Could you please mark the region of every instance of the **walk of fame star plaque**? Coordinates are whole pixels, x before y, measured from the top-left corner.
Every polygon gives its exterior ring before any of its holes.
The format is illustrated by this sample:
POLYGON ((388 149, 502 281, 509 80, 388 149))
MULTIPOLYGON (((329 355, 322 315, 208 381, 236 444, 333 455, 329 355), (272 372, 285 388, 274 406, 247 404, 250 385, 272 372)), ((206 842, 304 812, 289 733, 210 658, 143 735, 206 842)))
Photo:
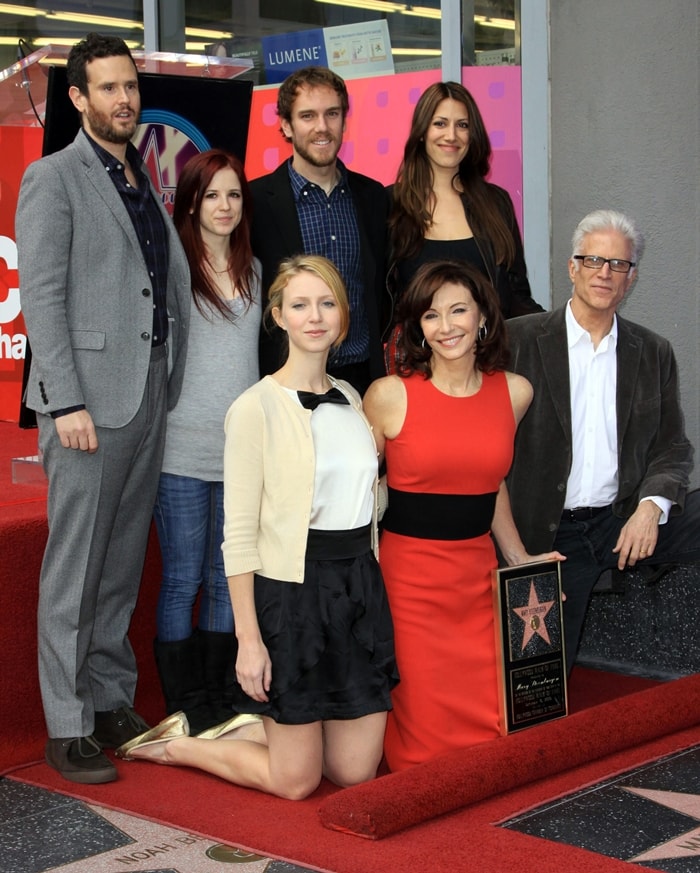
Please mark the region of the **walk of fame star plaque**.
POLYGON ((501 727, 504 734, 565 716, 568 711, 562 608, 560 568, 558 560, 497 569, 494 574, 494 593, 496 617, 497 652, 499 656, 499 695, 501 703, 501 727))

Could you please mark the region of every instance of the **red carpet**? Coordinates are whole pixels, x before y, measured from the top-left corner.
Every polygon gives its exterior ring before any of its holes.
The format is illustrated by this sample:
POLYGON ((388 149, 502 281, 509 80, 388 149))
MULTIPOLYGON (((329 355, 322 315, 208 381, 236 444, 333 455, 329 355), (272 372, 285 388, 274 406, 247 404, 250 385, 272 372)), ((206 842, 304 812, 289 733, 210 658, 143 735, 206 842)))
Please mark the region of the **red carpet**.
MULTIPOLYGON (((39 574, 46 537, 46 484, 12 485, 11 458, 37 453, 37 431, 22 431, 14 424, 0 421, 0 638, 2 642, 0 666, 0 774, 10 768, 42 758, 46 738, 37 673, 37 641, 36 622, 39 574)), ((132 620, 130 638, 139 666, 139 680, 136 692, 136 707, 150 723, 157 723, 165 714, 152 651, 152 642, 155 635, 155 615, 161 568, 157 536, 152 531, 137 605, 132 620)), ((611 688, 609 682, 589 682, 579 700, 578 706, 588 706, 600 700, 600 695, 625 693, 611 688)), ((625 677, 623 687, 634 690, 646 684, 635 685, 635 680, 625 677)), ((574 682, 572 709, 576 706, 576 686, 574 682)))
MULTIPOLYGON (((326 809, 358 789, 339 792, 327 783, 312 797, 300 803, 284 801, 239 788, 202 773, 138 762, 117 762, 121 779, 103 786, 70 786, 41 762, 14 771, 13 778, 186 829, 270 857, 277 857, 334 873, 368 873, 405 870, 439 873, 500 873, 516 869, 520 873, 612 873, 631 869, 619 861, 496 827, 494 823, 599 779, 688 746, 700 739, 697 726, 665 735, 666 718, 694 706, 698 718, 700 677, 692 677, 621 698, 616 704, 604 704, 568 718, 483 745, 472 753, 477 770, 484 761, 484 780, 494 776, 488 762, 496 766, 495 791, 504 788, 493 754, 486 749, 516 739, 520 758, 507 756, 499 762, 508 773, 526 769, 525 784, 378 840, 367 840, 325 828, 320 821, 326 809), (550 776, 546 771, 547 756, 554 755, 561 766, 567 754, 580 760, 577 749, 597 732, 608 738, 595 744, 599 759, 550 776), (647 741, 630 749, 606 754, 606 742, 620 746, 612 727, 644 721, 647 741), (562 734, 562 725, 572 726, 562 734)), ((454 788, 440 782, 445 774, 436 772, 430 794, 437 799, 454 788)), ((395 796, 393 814, 399 814, 403 806, 410 807, 414 800, 410 793, 395 796)), ((386 775, 370 785, 380 798, 394 777, 386 775)))
MULTIPOLYGON (((37 674, 37 635, 36 624, 39 574, 47 532, 46 519, 46 484, 12 484, 12 458, 33 455, 37 453, 37 430, 20 430, 15 423, 0 422, 0 639, 2 643, 0 665, 0 774, 8 768, 41 758, 46 737, 37 674)), ((163 717, 164 711, 152 651, 152 641, 155 635, 155 608, 160 582, 160 555, 156 536, 152 530, 139 599, 132 623, 131 639, 140 667, 137 704, 144 717, 155 723, 163 717)))
MULTIPOLYGON (((280 858, 334 873, 396 873, 407 869, 414 873, 503 873, 509 871, 527 873, 630 873, 629 865, 582 850, 543 841, 494 826, 498 822, 532 806, 577 789, 583 785, 686 746, 699 739, 697 730, 689 730, 583 767, 486 800, 378 841, 361 839, 324 828, 318 819, 318 806, 328 794, 328 787, 303 803, 288 802, 239 789, 195 772, 188 772, 137 763, 125 774, 126 765, 119 765, 123 778, 112 787, 77 788, 71 795, 168 824, 273 858, 280 858)), ((43 764, 16 772, 17 779, 55 790, 65 790, 66 783, 54 776, 43 764)))
MULTIPOLYGON (((46 736, 37 669, 37 631, 38 581, 47 530, 44 511, 34 518, 19 519, 0 524, 0 638, 2 642, 0 661, 0 775, 9 768, 42 757, 46 736)), ((139 664, 139 680, 136 693, 136 707, 150 723, 157 723, 165 714, 152 649, 152 642, 155 636, 155 612, 160 580, 160 555, 156 535, 152 530, 140 593, 129 636, 139 664)))
MULTIPOLYGON (((575 668, 571 676, 571 717, 463 752, 446 768, 443 760, 407 775, 382 777, 371 784, 342 792, 325 783, 314 796, 301 803, 287 802, 233 786, 202 773, 142 763, 117 762, 121 779, 105 786, 80 786, 66 782, 42 762, 45 733, 36 672, 36 615, 38 576, 46 534, 44 485, 11 485, 11 457, 36 453, 36 434, 0 422, 0 637, 3 642, 0 668, 0 774, 13 770, 12 778, 162 822, 272 857, 279 857, 334 873, 379 873, 409 870, 413 873, 501 873, 515 869, 520 873, 629 873, 629 865, 582 850, 542 841, 492 824, 590 782, 700 741, 699 727, 682 729, 689 706, 700 716, 697 678, 657 686, 647 680, 575 668), (385 838, 363 839, 324 827, 321 816, 330 824, 385 838), (440 816, 409 828, 419 813, 423 819, 440 816), (621 751, 620 741, 642 744, 621 751), (485 798, 485 785, 501 793, 485 798), (647 695, 630 693, 648 687, 647 695), (456 812, 440 814, 467 802, 456 812)), ((160 578, 160 561, 156 537, 152 535, 130 636, 141 668, 135 705, 153 723, 164 714, 152 653, 155 607, 160 578)))
POLYGON ((616 752, 634 748, 662 735, 684 730, 700 724, 700 673, 692 676, 588 709, 564 719, 444 755, 433 761, 336 794, 322 803, 320 810, 321 821, 327 827, 373 839, 382 838, 408 827, 477 802, 495 794, 525 785, 545 775, 551 776, 616 752))

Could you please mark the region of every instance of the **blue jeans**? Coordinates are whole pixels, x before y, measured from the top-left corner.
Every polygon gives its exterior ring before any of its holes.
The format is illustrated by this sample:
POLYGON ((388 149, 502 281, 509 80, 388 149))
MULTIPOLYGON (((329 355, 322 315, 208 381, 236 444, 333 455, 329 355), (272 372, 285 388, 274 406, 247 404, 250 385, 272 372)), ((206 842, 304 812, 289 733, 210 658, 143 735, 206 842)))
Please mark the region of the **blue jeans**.
POLYGON ((157 609, 157 639, 162 642, 176 641, 188 638, 192 633, 194 604, 201 589, 198 626, 204 630, 218 632, 233 632, 233 616, 221 549, 223 537, 223 483, 203 481, 198 479, 166 473, 161 473, 154 514, 162 554, 163 574, 157 609))

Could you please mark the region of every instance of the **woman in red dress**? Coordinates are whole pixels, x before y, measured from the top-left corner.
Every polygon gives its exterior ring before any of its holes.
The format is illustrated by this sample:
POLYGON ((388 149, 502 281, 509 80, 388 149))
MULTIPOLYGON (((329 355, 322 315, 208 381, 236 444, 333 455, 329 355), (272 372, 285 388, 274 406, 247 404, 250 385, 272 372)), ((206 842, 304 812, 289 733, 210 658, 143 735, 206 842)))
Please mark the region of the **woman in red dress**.
POLYGON ((509 565, 561 557, 558 553, 528 556, 514 525, 504 478, 510 466, 516 427, 530 405, 533 389, 524 377, 505 371, 507 351, 504 323, 494 289, 480 271, 465 262, 441 261, 423 265, 410 283, 400 309, 402 367, 398 374, 375 381, 365 396, 364 409, 372 424, 379 451, 386 455, 388 502, 380 548, 380 561, 394 621, 396 654, 401 682, 392 692, 393 712, 389 714, 384 751, 391 770, 400 770, 451 749, 462 748, 500 734, 492 577, 497 561, 492 533, 509 565))

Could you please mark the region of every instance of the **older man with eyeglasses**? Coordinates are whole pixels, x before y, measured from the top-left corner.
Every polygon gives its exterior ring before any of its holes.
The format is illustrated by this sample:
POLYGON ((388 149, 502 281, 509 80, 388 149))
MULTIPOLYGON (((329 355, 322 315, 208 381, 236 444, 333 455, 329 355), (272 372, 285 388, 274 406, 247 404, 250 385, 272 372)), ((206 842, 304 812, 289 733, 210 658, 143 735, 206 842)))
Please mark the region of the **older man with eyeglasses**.
POLYGON ((556 549, 568 558, 562 565, 566 657, 569 669, 573 666, 590 595, 601 573, 607 569, 697 562, 700 558, 700 491, 687 492, 694 451, 684 432, 676 360, 669 342, 651 331, 620 317, 616 310, 636 279, 644 244, 642 235, 626 215, 601 209, 586 216, 574 231, 568 271, 573 285, 571 299, 558 310, 511 319, 507 325, 512 352, 511 369, 531 380, 535 399, 517 431, 513 464, 507 480, 515 522, 528 552, 535 554, 556 549))

